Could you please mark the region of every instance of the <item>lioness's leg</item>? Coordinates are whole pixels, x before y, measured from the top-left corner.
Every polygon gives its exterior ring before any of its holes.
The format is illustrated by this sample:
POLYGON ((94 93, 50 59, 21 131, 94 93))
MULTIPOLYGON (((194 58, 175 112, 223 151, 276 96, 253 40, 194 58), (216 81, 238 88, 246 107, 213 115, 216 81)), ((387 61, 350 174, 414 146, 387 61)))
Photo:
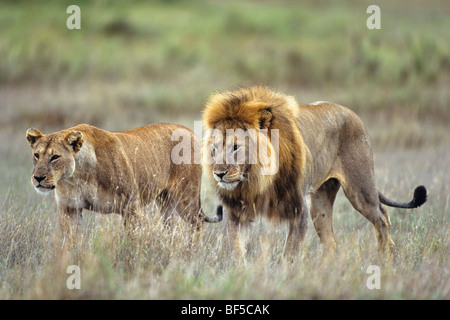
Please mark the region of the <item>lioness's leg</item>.
POLYGON ((201 233, 203 225, 203 219, 201 215, 201 208, 198 199, 184 199, 176 206, 176 210, 184 220, 190 223, 193 229, 200 233, 201 233))
POLYGON ((82 209, 77 208, 63 207, 58 207, 59 211, 59 220, 61 229, 63 233, 64 239, 65 241, 68 240, 68 244, 72 243, 76 236, 82 236, 83 227, 82 214, 82 209))
POLYGON ((189 229, 187 235, 188 250, 190 253, 196 248, 200 248, 203 235, 203 221, 201 213, 201 209, 199 195, 200 192, 198 187, 188 182, 186 183, 178 183, 175 187, 164 189, 163 190, 157 199, 158 206, 162 215, 164 225, 166 230, 169 232, 173 232, 174 216, 178 215, 185 221, 188 223, 189 229))
POLYGON ((177 214, 184 220, 192 225, 193 229, 201 233, 203 224, 203 221, 201 213, 200 196, 200 191, 199 186, 193 183, 183 181, 182 183, 178 183, 174 186, 163 190, 158 199, 161 210, 165 221, 170 221, 173 214, 177 214))
POLYGON ((176 207, 176 210, 185 221, 188 222, 189 231, 187 236, 188 238, 190 251, 196 248, 201 248, 201 242, 203 238, 204 233, 203 224, 203 220, 201 217, 201 209, 200 204, 198 199, 188 199, 187 200, 185 196, 176 207))
POLYGON ((145 215, 141 206, 139 200, 133 200, 135 199, 129 201, 127 205, 122 207, 119 211, 122 215, 124 224, 125 231, 130 235, 137 231, 142 229, 145 225, 145 215))
POLYGON ((311 216, 314 226, 322 244, 323 244, 326 251, 334 252, 336 247, 335 237, 334 236, 332 222, 332 215, 333 205, 338 191, 340 187, 340 183, 335 179, 329 179, 314 193, 311 194, 311 216))
POLYGON ((166 214, 166 221, 173 219, 173 215, 179 215, 182 219, 188 223, 189 230, 187 234, 189 246, 188 246, 189 250, 194 250, 197 246, 197 248, 201 247, 201 242, 204 234, 203 231, 203 220, 201 214, 201 208, 198 194, 187 186, 184 190, 187 193, 179 192, 174 194, 169 201, 168 205, 165 210, 166 214))

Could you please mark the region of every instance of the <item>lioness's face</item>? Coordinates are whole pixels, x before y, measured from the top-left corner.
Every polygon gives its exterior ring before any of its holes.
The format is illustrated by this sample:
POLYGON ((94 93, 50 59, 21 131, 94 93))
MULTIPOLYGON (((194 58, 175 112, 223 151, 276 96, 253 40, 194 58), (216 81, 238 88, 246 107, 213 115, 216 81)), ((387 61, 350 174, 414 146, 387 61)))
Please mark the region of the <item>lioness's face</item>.
POLYGON ((33 157, 33 165, 34 167, 31 178, 31 182, 38 192, 45 193, 55 189, 59 181, 70 177, 73 175, 75 168, 75 155, 80 149, 82 145, 82 133, 78 131, 66 132, 57 132, 52 134, 44 135, 38 130, 33 128, 27 131, 27 139, 32 149, 33 157))

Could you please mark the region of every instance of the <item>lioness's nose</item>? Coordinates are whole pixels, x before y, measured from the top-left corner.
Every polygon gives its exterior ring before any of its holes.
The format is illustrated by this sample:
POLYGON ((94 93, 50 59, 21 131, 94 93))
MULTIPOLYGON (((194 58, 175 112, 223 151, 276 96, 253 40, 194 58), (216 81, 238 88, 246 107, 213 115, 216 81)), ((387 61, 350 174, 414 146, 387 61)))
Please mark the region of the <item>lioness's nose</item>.
POLYGON ((46 176, 34 176, 34 179, 39 183, 44 180, 45 180, 46 176))
POLYGON ((214 173, 218 178, 222 179, 228 172, 228 170, 221 172, 214 172, 214 173))

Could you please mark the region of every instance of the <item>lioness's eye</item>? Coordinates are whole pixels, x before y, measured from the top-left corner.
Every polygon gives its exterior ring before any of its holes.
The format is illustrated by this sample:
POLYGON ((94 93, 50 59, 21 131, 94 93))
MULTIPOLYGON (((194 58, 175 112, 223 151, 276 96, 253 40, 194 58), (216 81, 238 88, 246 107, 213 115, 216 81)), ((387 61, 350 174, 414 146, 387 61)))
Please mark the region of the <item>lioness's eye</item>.
POLYGON ((58 155, 53 155, 50 160, 50 161, 54 161, 60 158, 60 156, 58 155))
POLYGON ((39 159, 39 154, 37 153, 35 153, 34 156, 36 159, 39 159))

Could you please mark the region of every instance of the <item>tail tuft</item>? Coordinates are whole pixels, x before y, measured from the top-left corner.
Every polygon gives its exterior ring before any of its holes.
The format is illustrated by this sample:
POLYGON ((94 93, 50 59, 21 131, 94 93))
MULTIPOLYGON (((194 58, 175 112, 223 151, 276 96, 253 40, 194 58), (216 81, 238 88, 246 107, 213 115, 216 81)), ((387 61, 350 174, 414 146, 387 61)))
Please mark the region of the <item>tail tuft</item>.
POLYGON ((415 190, 413 199, 411 202, 412 207, 415 208, 419 207, 427 201, 428 196, 426 188, 423 186, 418 186, 415 190))
POLYGON ((386 205, 393 207, 410 209, 414 208, 418 208, 426 202, 428 197, 426 188, 423 186, 418 186, 414 191, 414 195, 412 200, 411 201, 406 203, 393 201, 389 199, 379 192, 379 196, 380 202, 386 205))

